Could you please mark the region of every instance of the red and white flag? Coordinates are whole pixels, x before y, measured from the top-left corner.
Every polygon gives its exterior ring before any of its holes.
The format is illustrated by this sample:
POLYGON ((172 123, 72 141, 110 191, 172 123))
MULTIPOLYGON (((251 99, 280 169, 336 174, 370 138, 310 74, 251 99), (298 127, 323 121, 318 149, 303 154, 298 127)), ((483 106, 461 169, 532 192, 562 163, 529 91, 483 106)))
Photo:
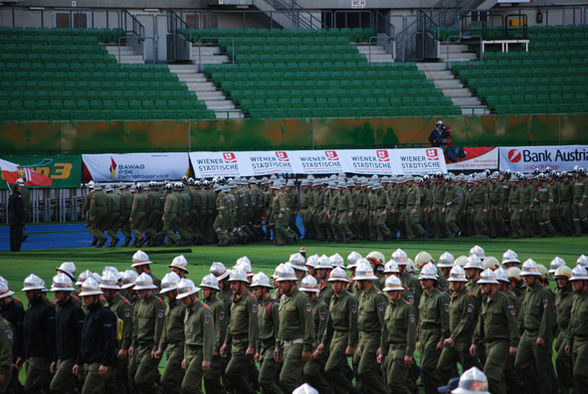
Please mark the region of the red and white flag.
POLYGON ((30 168, 22 167, 17 164, 4 160, 0 159, 0 167, 4 180, 9 183, 16 183, 18 178, 22 178, 24 182, 25 186, 52 186, 52 180, 48 177, 36 172, 30 168))

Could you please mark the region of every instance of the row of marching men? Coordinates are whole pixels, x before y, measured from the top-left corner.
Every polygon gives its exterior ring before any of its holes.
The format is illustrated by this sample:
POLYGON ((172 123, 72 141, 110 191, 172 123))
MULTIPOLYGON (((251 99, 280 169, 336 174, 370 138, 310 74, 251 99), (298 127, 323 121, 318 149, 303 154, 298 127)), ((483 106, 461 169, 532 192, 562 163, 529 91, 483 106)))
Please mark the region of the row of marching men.
POLYGON ((248 257, 240 257, 231 271, 215 262, 197 287, 188 277, 188 263, 184 256, 175 257, 161 283, 151 272, 149 256, 140 250, 133 255, 133 269, 121 273, 107 266, 101 275, 83 272, 74 286, 75 264, 66 262, 59 267, 49 290, 54 293, 55 305, 47 299, 45 282, 33 273, 25 279, 24 290, 30 305, 26 312, 4 280, 0 284, 0 304, 2 320, 2 392, 18 388, 18 370, 26 364, 25 392, 68 392, 101 393, 111 390, 133 393, 199 393, 203 384, 206 392, 291 392, 304 383, 321 392, 415 392, 419 381, 430 394, 458 374, 458 364, 465 370, 475 366, 484 369, 492 393, 515 392, 555 392, 559 389, 586 388, 585 359, 588 317, 588 280, 586 256, 580 256, 573 271, 558 257, 552 263, 551 274, 558 284, 554 295, 546 284, 549 274, 541 274, 541 265, 529 259, 522 264, 513 250, 506 251, 499 266, 476 245, 462 264, 446 251, 437 262, 424 251, 414 258, 421 273, 413 272, 414 263, 398 248, 387 263, 383 254, 375 250, 364 257, 351 251, 345 267, 343 257, 294 254, 276 268, 271 281, 262 271, 254 275, 248 257), (413 357, 416 349, 420 351, 420 366, 413 357), (553 350, 557 351, 555 370, 551 360, 553 350), (158 368, 165 352, 164 370, 158 368))

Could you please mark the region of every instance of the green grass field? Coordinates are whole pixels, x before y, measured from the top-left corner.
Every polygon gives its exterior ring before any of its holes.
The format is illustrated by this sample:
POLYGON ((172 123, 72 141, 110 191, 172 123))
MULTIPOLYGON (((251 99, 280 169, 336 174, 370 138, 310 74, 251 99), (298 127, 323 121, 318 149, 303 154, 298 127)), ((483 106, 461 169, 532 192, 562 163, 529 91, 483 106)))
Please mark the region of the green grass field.
MULTIPOLYGON (((522 263, 526 258, 531 258, 547 266, 556 255, 562 257, 569 266, 574 266, 578 255, 588 253, 588 236, 578 237, 534 238, 514 240, 510 239, 489 239, 484 237, 438 240, 396 241, 383 243, 365 242, 357 242, 348 244, 326 243, 310 241, 302 241, 295 245, 279 247, 266 243, 221 248, 214 246, 201 246, 178 248, 144 248, 153 262, 152 270, 160 279, 169 270, 168 266, 175 255, 184 254, 189 262, 189 278, 198 283, 207 272, 213 260, 223 262, 228 268, 232 267, 236 259, 244 255, 250 258, 255 272, 263 271, 270 275, 276 265, 287 260, 290 254, 298 251, 299 247, 304 246, 307 251, 307 256, 314 254, 325 254, 330 255, 337 252, 345 258, 353 249, 364 256, 372 250, 379 250, 389 259, 395 248, 403 248, 412 259, 420 250, 426 250, 435 258, 445 251, 451 252, 456 258, 460 255, 467 255, 470 248, 475 244, 482 246, 488 256, 494 256, 501 260, 502 253, 509 248, 517 252, 522 263)), ((23 251, 16 253, 0 252, 0 274, 9 280, 12 289, 22 301, 25 295, 20 292, 23 280, 31 271, 42 277, 49 285, 57 267, 64 261, 72 261, 76 263, 78 274, 87 269, 101 273, 104 266, 111 265, 123 270, 130 268, 131 258, 135 248, 110 248, 96 249, 84 248, 82 249, 59 249, 32 251, 23 251)))

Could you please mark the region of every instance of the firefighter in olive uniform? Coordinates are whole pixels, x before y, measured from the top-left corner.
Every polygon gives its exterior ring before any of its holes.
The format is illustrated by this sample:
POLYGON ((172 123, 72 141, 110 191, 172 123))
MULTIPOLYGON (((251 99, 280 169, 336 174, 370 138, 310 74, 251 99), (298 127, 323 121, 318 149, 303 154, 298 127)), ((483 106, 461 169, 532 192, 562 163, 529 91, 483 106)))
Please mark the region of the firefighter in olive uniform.
POLYGON ((419 280, 423 289, 419 306, 418 340, 420 344, 421 358, 421 370, 424 387, 427 394, 437 392, 437 387, 441 385, 440 377, 438 375, 437 366, 445 338, 446 339, 450 337, 449 326, 449 297, 435 286, 438 278, 436 266, 432 263, 427 263, 420 272, 419 280))
POLYGON ((184 373, 181 364, 184 357, 184 320, 186 312, 186 306, 177 300, 179 276, 175 272, 170 272, 163 277, 161 284, 161 289, 160 294, 164 294, 168 300, 165 315, 164 326, 158 348, 154 353, 154 357, 158 359, 162 357, 164 351, 167 350, 166 357, 167 362, 164 370, 161 376, 161 385, 167 394, 180 393, 181 384, 184 377, 184 373))
POLYGON ((186 370, 181 386, 181 390, 182 394, 201 394, 202 377, 210 368, 213 349, 215 344, 214 323, 213 318, 207 305, 199 301, 196 293, 200 290, 190 279, 181 279, 178 284, 178 294, 177 299, 182 301, 186 308, 184 324, 184 335, 185 339, 184 354, 184 358, 182 362, 182 368, 186 370))
POLYGON ((216 294, 220 289, 218 285, 218 280, 214 274, 209 274, 202 278, 200 285, 203 301, 208 307, 212 315, 214 321, 215 335, 215 341, 213 349, 210 369, 204 374, 204 386, 207 394, 214 394, 221 393, 222 389, 220 385, 221 371, 221 360, 219 351, 226 335, 228 317, 224 303, 216 294))
POLYGON ((369 261, 365 259, 358 260, 355 272, 354 280, 357 284, 359 291, 358 323, 359 335, 359 343, 354 357, 357 367, 357 379, 364 393, 382 393, 385 389, 385 383, 382 375, 381 370, 376 362, 377 355, 377 351, 381 344, 381 332, 384 325, 384 320, 385 310, 387 302, 386 297, 377 287, 378 278, 374 274, 372 267, 369 261))
POLYGON ((310 299, 296 287, 298 281, 294 269, 290 263, 285 263, 277 273, 277 281, 282 294, 279 307, 280 323, 274 354, 275 360, 280 361, 284 360, 279 379, 280 385, 284 392, 290 392, 303 382, 303 365, 310 360, 315 338, 314 321, 312 317, 312 308, 310 299))
MULTIPOLYGON (((307 295, 311 301, 313 320, 314 320, 315 334, 314 349, 320 344, 320 340, 326 330, 326 326, 328 314, 328 306, 323 300, 318 297, 319 290, 317 280, 312 276, 307 276, 302 279, 299 290, 307 295)), ((308 382, 321 393, 330 393, 330 388, 329 382, 324 372, 324 366, 327 359, 328 353, 324 352, 320 357, 311 359, 304 367, 304 380, 308 382)))
POLYGON ((485 298, 481 305, 481 309, 470 348, 470 356, 475 357, 477 353, 477 347, 484 344, 486 349, 486 358, 483 370, 488 379, 489 391, 494 394, 506 394, 506 388, 504 374, 504 370, 510 355, 516 355, 519 337, 516 316, 516 311, 512 303, 504 293, 498 291, 498 282, 495 275, 491 270, 487 269, 481 273, 478 283, 485 298))
POLYGON ((384 319, 385 323, 382 327, 381 342, 377 361, 385 366, 386 383, 389 390, 393 393, 410 394, 408 376, 411 365, 415 362, 413 356, 416 343, 416 314, 413 303, 403 300, 401 295, 405 290, 399 278, 393 275, 386 279, 385 286, 383 290, 387 295, 389 302, 386 308, 384 319))
POLYGON ((153 357, 153 353, 157 350, 159 345, 164 323, 165 307, 162 299, 154 295, 153 291, 157 289, 157 286, 153 284, 152 278, 147 273, 143 273, 137 277, 133 289, 139 297, 133 311, 133 338, 129 353, 132 357, 129 366, 129 377, 133 379, 134 386, 138 392, 147 394, 150 393, 157 393, 156 384, 159 360, 153 357))
POLYGON ((555 291, 555 300, 554 302, 556 314, 557 332, 557 337, 554 344, 557 354, 555 363, 559 387, 562 394, 567 394, 573 386, 573 379, 572 372, 573 368, 572 359, 565 351, 566 339, 571 315, 571 311, 573 300, 573 294, 570 281, 572 270, 566 266, 564 261, 564 265, 557 268, 553 275, 557 283, 557 287, 555 291))
POLYGON ((255 393, 253 388, 255 383, 250 381, 248 374, 243 372, 249 369, 248 365, 252 363, 258 334, 257 306, 257 301, 247 288, 249 284, 246 272, 239 268, 235 268, 230 272, 229 282, 233 293, 229 325, 224 343, 220 350, 221 357, 226 357, 229 345, 231 348, 231 358, 225 370, 226 377, 230 382, 233 387, 238 388, 241 393, 255 393))
POLYGON ((261 272, 253 275, 251 286, 252 291, 258 302, 258 336, 254 360, 260 364, 260 368, 258 381, 260 389, 263 393, 281 393, 276 381, 278 366, 273 355, 280 323, 279 316, 279 302, 270 295, 271 286, 268 276, 261 272))
POLYGON ((573 356, 573 375, 575 392, 580 393, 585 391, 588 386, 588 370, 585 365, 588 365, 588 273, 585 267, 577 266, 572 270, 572 275, 570 279, 574 293, 574 298, 571 311, 571 315, 565 350, 567 354, 573 356))
POLYGON ((0 317, 9 322, 13 338, 11 339, 12 343, 11 359, 10 362, 11 365, 7 375, 5 375, 5 387, 7 387, 7 391, 17 392, 22 391, 22 386, 18 379, 18 369, 14 367, 19 354, 23 354, 22 326, 25 313, 23 305, 18 299, 13 297, 14 292, 9 289, 8 281, 0 276, 0 317))
POLYGON ((451 291, 450 295, 449 318, 449 322, 450 336, 443 341, 443 348, 437 365, 442 383, 448 382, 450 378, 457 376, 457 363, 459 362, 464 370, 468 369, 475 365, 475 361, 468 352, 476 322, 477 315, 475 312, 476 302, 473 296, 469 291, 465 290, 465 285, 468 281, 465 275, 464 269, 459 266, 454 266, 451 270, 448 279, 451 291))
POLYGON ((519 320, 522 324, 521 330, 523 334, 520 340, 515 361, 515 366, 523 382, 525 389, 537 393, 551 393, 555 389, 553 380, 554 374, 552 359, 553 329, 555 318, 555 312, 553 302, 553 295, 550 290, 542 285, 539 280, 541 275, 536 262, 530 259, 523 264, 521 274, 527 287, 522 300, 519 320))
POLYGON ((113 271, 104 271, 100 283, 100 288, 104 294, 106 305, 116 316, 118 320, 118 336, 117 357, 112 367, 108 381, 106 384, 106 390, 109 391, 115 390, 124 394, 129 391, 128 384, 128 351, 131 344, 133 333, 133 308, 131 303, 119 293, 121 289, 118 283, 118 274, 113 271))
POLYGON ((329 346, 330 353, 325 366, 325 372, 330 379, 336 393, 350 393, 354 387, 349 379, 350 373, 347 358, 352 356, 358 343, 358 324, 357 320, 358 310, 358 301, 356 297, 346 290, 347 278, 344 268, 337 267, 330 272, 329 281, 332 285, 334 294, 330 301, 327 328, 320 344, 313 354, 316 359, 329 346))

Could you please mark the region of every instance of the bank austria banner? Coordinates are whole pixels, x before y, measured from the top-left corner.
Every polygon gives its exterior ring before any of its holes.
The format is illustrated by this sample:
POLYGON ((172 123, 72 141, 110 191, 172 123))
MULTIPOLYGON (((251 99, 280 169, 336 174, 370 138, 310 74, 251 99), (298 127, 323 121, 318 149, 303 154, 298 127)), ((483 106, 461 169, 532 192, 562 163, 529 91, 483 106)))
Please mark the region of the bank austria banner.
POLYGON ((177 180, 189 173, 189 160, 188 153, 140 153, 118 154, 88 154, 82 155, 83 163, 94 182, 149 181, 177 180))
POLYGON ((447 172, 442 150, 438 148, 425 148, 421 149, 317 150, 282 151, 205 152, 190 152, 190 160, 196 177, 203 178, 218 176, 258 176, 276 174, 330 174, 343 172, 370 175, 374 174, 383 175, 442 173, 447 172))
POLYGON ((499 148, 495 147, 466 147, 460 148, 463 154, 457 156, 457 161, 453 162, 447 159, 447 169, 451 171, 464 170, 479 170, 492 169, 490 170, 498 169, 498 154, 499 148))
POLYGON ((562 145, 560 146, 533 146, 511 147, 501 147, 499 155, 500 157, 500 170, 506 170, 522 172, 531 172, 536 169, 543 170, 548 167, 557 171, 567 171, 572 170, 576 165, 588 169, 588 145, 562 145))

